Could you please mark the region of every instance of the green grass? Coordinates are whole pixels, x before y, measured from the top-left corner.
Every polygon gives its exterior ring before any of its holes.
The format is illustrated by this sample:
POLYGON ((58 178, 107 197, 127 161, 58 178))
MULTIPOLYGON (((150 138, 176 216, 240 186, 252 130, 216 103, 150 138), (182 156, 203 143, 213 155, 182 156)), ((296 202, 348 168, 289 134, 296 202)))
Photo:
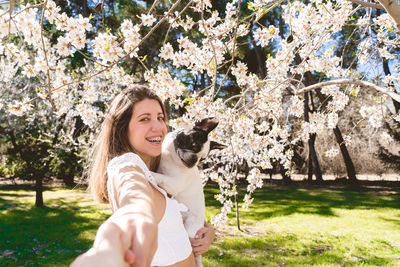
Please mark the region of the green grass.
MULTIPOLYGON (((208 253, 203 256, 204 266, 376 266, 400 266, 400 191, 359 190, 311 188, 266 187, 254 193, 255 199, 249 210, 240 210, 242 233, 236 229, 234 213, 230 218, 229 225, 217 231, 217 236, 208 253)), ((89 248, 92 243, 97 228, 110 214, 109 206, 95 204, 83 189, 75 189, 49 188, 44 195, 46 208, 34 208, 34 193, 25 187, 8 187, 0 189, 0 266, 67 266, 78 255, 89 248)), ((213 197, 218 189, 208 186, 205 191, 207 202, 207 217, 209 218, 219 211, 220 206, 213 197)))

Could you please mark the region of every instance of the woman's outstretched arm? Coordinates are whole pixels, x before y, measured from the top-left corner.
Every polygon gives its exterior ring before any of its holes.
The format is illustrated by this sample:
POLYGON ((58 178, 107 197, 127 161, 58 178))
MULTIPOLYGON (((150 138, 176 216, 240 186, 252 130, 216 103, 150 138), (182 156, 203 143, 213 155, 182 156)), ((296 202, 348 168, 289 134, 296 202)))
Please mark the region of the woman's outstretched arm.
POLYGON ((123 266, 133 263, 133 266, 150 266, 153 257, 157 247, 157 224, 155 218, 154 209, 153 192, 151 187, 140 168, 130 162, 120 167, 117 175, 112 177, 116 201, 118 208, 116 212, 98 229, 93 247, 87 252, 79 257, 72 263, 71 267, 88 266, 123 266))

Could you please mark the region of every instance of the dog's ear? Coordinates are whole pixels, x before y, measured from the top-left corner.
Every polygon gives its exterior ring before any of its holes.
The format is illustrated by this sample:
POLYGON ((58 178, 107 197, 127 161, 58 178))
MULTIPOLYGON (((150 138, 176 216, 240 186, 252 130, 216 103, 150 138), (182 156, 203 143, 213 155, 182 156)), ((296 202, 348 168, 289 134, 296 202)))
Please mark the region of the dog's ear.
POLYGON ((195 123, 194 130, 199 130, 209 133, 214 129, 215 129, 218 124, 218 120, 212 117, 208 118, 206 118, 200 121, 195 123))
POLYGON ((168 128, 168 132, 172 132, 176 129, 169 125, 167 126, 168 128))
POLYGON ((214 149, 219 149, 221 150, 227 147, 227 146, 222 144, 215 141, 210 141, 210 151, 214 149))

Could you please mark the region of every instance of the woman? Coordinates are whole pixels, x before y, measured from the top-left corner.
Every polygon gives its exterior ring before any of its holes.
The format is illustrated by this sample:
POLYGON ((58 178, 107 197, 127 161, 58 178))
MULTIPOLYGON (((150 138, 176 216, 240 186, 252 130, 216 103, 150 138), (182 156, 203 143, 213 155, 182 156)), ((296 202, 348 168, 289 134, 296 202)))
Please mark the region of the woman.
POLYGON ((117 96, 111 104, 95 145, 90 171, 89 186, 97 201, 104 203, 111 203, 114 213, 99 229, 92 249, 79 257, 73 262, 72 266, 120 266, 133 263, 134 266, 195 266, 194 257, 207 251, 215 235, 213 228, 207 224, 196 235, 200 238, 190 240, 184 228, 180 211, 186 210, 183 205, 168 197, 165 192, 157 186, 149 171, 156 171, 160 158, 162 141, 167 133, 166 112, 160 98, 145 86, 137 85, 126 89, 117 96))

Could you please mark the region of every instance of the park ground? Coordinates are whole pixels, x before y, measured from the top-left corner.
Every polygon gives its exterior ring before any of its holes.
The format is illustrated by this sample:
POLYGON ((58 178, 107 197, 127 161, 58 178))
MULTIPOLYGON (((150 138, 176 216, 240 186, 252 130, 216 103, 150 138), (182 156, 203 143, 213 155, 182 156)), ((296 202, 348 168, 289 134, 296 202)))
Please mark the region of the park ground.
MULTIPOLYGON (((255 200, 248 210, 239 209, 241 232, 237 229, 235 216, 233 212, 227 225, 217 230, 217 236, 208 253, 203 256, 204 266, 400 266, 400 186, 365 185, 360 187, 348 187, 344 185, 313 185, 299 184, 284 186, 266 180, 265 186, 254 194, 255 200)), ((34 192, 31 185, 21 184, 3 184, 0 189, 0 266, 68 266, 75 257, 86 250, 91 246, 97 228, 111 213, 108 205, 101 205, 93 202, 84 187, 67 188, 48 184, 44 193, 45 208, 34 208, 34 192)), ((219 212, 220 204, 213 198, 219 189, 214 185, 208 185, 205 189, 207 204, 207 217, 210 218, 219 212)), ((378 177, 371 177, 367 180, 383 180, 378 177)), ((396 182, 396 175, 389 179, 396 182)))

